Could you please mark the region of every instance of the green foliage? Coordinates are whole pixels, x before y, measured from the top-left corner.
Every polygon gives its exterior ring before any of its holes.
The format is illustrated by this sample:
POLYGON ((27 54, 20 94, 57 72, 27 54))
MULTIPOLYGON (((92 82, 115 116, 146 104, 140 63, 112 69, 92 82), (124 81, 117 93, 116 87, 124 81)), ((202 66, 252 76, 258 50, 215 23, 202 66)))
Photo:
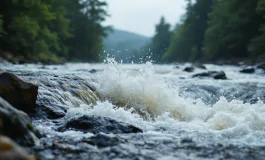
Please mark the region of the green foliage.
POLYGON ((163 56, 163 59, 167 61, 171 61, 175 60, 182 61, 192 61, 200 58, 202 54, 202 46, 204 38, 204 33, 207 28, 208 15, 211 11, 212 4, 214 3, 214 0, 198 0, 193 4, 191 0, 188 0, 187 7, 187 11, 185 15, 182 19, 182 21, 178 26, 175 33, 169 46, 169 48, 163 56))
POLYGON ((165 18, 163 17, 161 17, 159 24, 156 25, 156 32, 154 37, 152 38, 151 45, 150 47, 153 54, 152 57, 152 59, 156 62, 160 61, 163 54, 169 46, 172 35, 173 34, 170 29, 171 28, 170 24, 166 23, 165 18))
POLYGON ((248 56, 248 51, 247 47, 249 43, 250 39, 252 39, 257 33, 258 27, 259 29, 260 17, 256 13, 257 0, 247 0, 243 1, 239 0, 222 0, 214 6, 213 11, 209 16, 210 18, 209 23, 209 27, 207 30, 205 35, 204 48, 205 55, 211 59, 216 59, 234 57, 244 57, 248 56))
POLYGON ((229 58, 242 59, 251 58, 253 59, 265 57, 265 0, 247 0, 243 1, 239 0, 195 0, 197 1, 187 0, 187 11, 181 22, 177 26, 169 48, 163 56, 163 59, 170 61, 184 61, 207 60, 215 60, 229 58))
POLYGON ((248 49, 251 54, 251 56, 258 58, 259 58, 265 57, 265 43, 264 45, 265 39, 265 7, 265 0, 259 0, 258 5, 256 10, 258 15, 262 16, 263 18, 263 20, 261 24, 260 23, 259 35, 255 37, 252 39, 248 49))
POLYGON ((106 18, 107 14, 103 8, 107 5, 105 2, 97 0, 22 0, 24 1, 16 0, 1 0, 0 5, 0 30, 1 34, 0 41, 0 50, 9 52, 13 54, 30 58, 31 57, 37 57, 44 60, 44 54, 48 57, 54 57, 50 59, 57 59, 57 57, 67 57, 70 59, 77 59, 89 61, 98 60, 98 55, 102 50, 102 38, 105 34, 106 28, 102 27, 101 22, 106 18))
POLYGON ((0 37, 1 35, 2 30, 3 32, 3 27, 2 26, 3 24, 2 15, 0 15, 0 37))
POLYGON ((104 21, 106 16, 108 16, 104 8, 107 4, 105 2, 98 0, 87 0, 85 1, 73 0, 68 4, 67 9, 75 12, 70 12, 68 16, 70 20, 70 26, 73 30, 74 37, 71 38, 65 42, 71 46, 69 58, 75 57, 82 60, 87 61, 99 61, 99 56, 103 50, 103 38, 106 34, 107 28, 102 26, 100 22, 104 21))

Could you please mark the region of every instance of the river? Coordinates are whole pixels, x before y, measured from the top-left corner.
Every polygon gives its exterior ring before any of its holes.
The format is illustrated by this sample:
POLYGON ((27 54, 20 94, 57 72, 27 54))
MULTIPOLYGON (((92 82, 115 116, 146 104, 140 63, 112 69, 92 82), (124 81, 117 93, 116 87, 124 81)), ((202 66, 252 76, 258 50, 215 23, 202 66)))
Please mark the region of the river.
POLYGON ((263 103, 265 94, 265 75, 261 69, 252 74, 239 73, 240 67, 224 65, 222 66, 209 64, 205 65, 208 71, 225 71, 228 80, 218 80, 210 78, 190 78, 194 74, 206 71, 197 67, 194 72, 189 73, 183 71, 185 64, 176 69, 176 65, 156 65, 149 62, 145 64, 120 64, 109 58, 105 64, 76 63, 69 63, 62 65, 51 65, 31 64, 15 65, 7 64, 0 67, 19 76, 23 79, 39 86, 37 104, 52 107, 63 106, 66 111, 61 118, 47 118, 40 112, 32 117, 33 126, 39 131, 40 144, 31 151, 40 159, 96 159, 100 160, 109 159, 133 159, 137 160, 146 159, 158 159, 163 160, 182 159, 263 159, 265 155, 265 104, 263 103), (117 134, 95 133, 89 133, 68 129, 62 131, 57 128, 65 121, 85 115, 105 117, 132 125, 142 130, 142 133, 117 134), (96 144, 95 138, 100 139, 96 144))

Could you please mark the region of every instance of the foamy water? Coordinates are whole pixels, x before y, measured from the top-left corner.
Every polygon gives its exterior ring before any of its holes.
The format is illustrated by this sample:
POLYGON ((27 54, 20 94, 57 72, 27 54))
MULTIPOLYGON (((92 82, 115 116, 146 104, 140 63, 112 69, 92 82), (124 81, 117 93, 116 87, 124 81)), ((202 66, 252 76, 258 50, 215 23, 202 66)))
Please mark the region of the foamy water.
MULTIPOLYGON (((226 66, 206 65, 208 70, 225 71, 229 80, 215 80, 207 78, 204 79, 190 78, 192 74, 206 72, 201 69, 196 69, 194 73, 187 73, 182 71, 183 67, 176 69, 174 65, 154 65, 150 62, 140 65, 134 64, 126 65, 117 63, 114 59, 109 59, 107 64, 68 64, 60 66, 51 66, 36 69, 36 65, 21 66, 21 65, 6 67, 7 70, 16 70, 17 72, 26 70, 34 72, 48 72, 53 74, 74 75, 82 78, 95 87, 96 91, 100 96, 95 104, 90 104, 75 97, 66 96, 69 100, 64 103, 71 107, 67 112, 65 118, 69 119, 85 115, 93 115, 112 118, 119 121, 128 123, 140 128, 145 132, 140 135, 148 137, 153 137, 152 141, 170 141, 176 143, 180 143, 175 140, 179 137, 189 137, 199 145, 219 144, 226 145, 231 144, 239 146, 264 146, 265 142, 265 104, 259 99, 255 104, 245 103, 241 96, 248 98, 248 93, 261 93, 257 95, 263 95, 259 88, 265 87, 265 81, 264 76, 260 70, 257 70, 255 74, 245 74, 239 73, 240 67, 226 66), (92 68, 100 71, 94 74, 82 71, 85 69, 92 68), (213 103, 205 103, 207 99, 211 100, 211 98, 218 99, 213 103), (206 86, 208 88, 199 88, 206 86)), ((84 134, 81 132, 68 131, 63 133, 56 132, 47 124, 39 124, 38 128, 45 131, 49 134, 64 136, 68 136, 74 139, 91 137, 94 134, 84 134)), ((120 135, 124 138, 130 140, 134 137, 130 135, 120 135)), ((160 159, 171 159, 171 155, 165 156, 160 155, 160 159)), ((59 95, 68 94, 61 91, 57 91, 59 95)), ((132 149, 130 142, 126 147, 132 149)), ((58 104, 62 98, 58 96, 58 104)))

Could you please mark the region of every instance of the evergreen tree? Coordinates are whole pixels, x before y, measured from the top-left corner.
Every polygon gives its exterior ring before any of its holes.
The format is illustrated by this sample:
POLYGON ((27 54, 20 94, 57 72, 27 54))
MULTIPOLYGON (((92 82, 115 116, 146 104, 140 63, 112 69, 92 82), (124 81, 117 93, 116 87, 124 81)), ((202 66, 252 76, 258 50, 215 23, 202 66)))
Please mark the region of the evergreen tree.
POLYGON ((98 60, 98 56, 102 50, 102 38, 105 34, 106 28, 102 27, 101 22, 104 21, 107 14, 104 8, 107 4, 101 0, 22 0, 24 1, 16 0, 2 0, 0 3, 0 50, 9 52, 16 56, 23 56, 28 58, 33 57, 38 57, 41 61, 48 59, 55 60, 59 57, 68 57, 70 60, 75 59, 87 61, 98 60))
POLYGON ((191 0, 187 0, 187 11, 185 15, 182 19, 181 25, 180 23, 177 28, 178 28, 170 44, 169 48, 166 53, 163 57, 163 59, 170 61, 174 60, 183 61, 192 61, 196 60, 201 59, 202 53, 202 45, 203 43, 205 30, 207 29, 208 14, 211 12, 211 8, 214 2, 214 0, 198 0, 194 2, 193 4, 191 0))
POLYGON ((205 35, 204 48, 205 55, 211 59, 216 59, 234 57, 240 58, 248 56, 248 45, 251 39, 258 34, 258 29, 260 25, 261 20, 261 16, 258 16, 256 13, 257 0, 247 0, 243 1, 239 0, 222 0, 217 3, 213 8, 213 12, 209 16, 210 18, 209 23, 209 27, 207 30, 205 35))
POLYGON ((3 26, 2 22, 3 24, 2 17, 0 14, 0 35, 1 37, 1 32, 3 31, 2 24, 3 26))
POLYGON ((251 54, 254 58, 265 58, 265 0, 259 0, 258 5, 256 11, 258 15, 263 17, 260 24, 259 35, 252 39, 250 44, 249 46, 249 50, 251 54))
POLYGON ((172 35, 172 32, 170 30, 170 24, 166 23, 165 18, 161 16, 160 23, 156 25, 156 31, 155 35, 152 39, 151 46, 151 50, 153 53, 152 59, 156 61, 156 62, 160 61, 162 56, 166 50, 169 46, 172 35))
POLYGON ((69 13, 69 17, 72 30, 73 28, 73 33, 74 37, 68 40, 67 43, 70 47, 71 45, 70 57, 75 57, 82 60, 89 61, 99 61, 99 56, 103 50, 103 38, 106 34, 107 28, 103 27, 100 23, 104 21, 107 14, 104 8, 107 4, 105 2, 98 0, 90 0, 82 1, 78 0, 74 0, 66 7, 70 10, 73 10, 74 12, 69 13))

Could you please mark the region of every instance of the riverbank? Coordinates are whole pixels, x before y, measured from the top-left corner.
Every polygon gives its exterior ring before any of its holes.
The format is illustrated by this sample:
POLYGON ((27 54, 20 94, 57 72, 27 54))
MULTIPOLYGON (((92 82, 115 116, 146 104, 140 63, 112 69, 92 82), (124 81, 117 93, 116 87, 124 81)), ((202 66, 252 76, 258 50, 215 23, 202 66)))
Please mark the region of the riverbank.
POLYGON ((7 52, 0 52, 0 63, 4 63, 19 64, 34 63, 51 64, 62 64, 66 62, 65 58, 59 57, 55 55, 41 54, 35 56, 31 56, 27 57, 18 55, 17 56, 7 52))

